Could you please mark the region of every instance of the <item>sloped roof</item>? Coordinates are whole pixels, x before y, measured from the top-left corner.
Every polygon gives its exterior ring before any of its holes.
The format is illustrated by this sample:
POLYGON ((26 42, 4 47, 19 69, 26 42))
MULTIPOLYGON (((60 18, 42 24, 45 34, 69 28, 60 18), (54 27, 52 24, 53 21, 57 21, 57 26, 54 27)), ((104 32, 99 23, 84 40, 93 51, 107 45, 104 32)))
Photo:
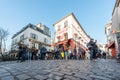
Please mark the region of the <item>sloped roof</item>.
POLYGON ((45 33, 45 32, 36 26, 30 23, 24 27, 18 32, 12 36, 12 39, 24 31, 28 28, 30 28, 39 32, 49 37, 50 37, 52 36, 45 33))

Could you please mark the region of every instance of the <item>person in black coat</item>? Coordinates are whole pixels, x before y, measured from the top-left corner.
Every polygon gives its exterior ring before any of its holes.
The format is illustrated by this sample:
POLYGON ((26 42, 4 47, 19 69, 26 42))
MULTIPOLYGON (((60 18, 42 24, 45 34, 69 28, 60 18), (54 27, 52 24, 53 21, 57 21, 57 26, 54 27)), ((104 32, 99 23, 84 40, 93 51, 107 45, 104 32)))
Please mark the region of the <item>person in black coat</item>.
POLYGON ((19 49, 18 52, 17 56, 18 56, 17 62, 21 61, 19 62, 23 61, 22 60, 23 48, 23 47, 20 43, 18 49, 19 49))
POLYGON ((41 49, 40 54, 41 52, 41 59, 44 60, 45 60, 45 56, 46 56, 47 49, 43 46, 41 49))

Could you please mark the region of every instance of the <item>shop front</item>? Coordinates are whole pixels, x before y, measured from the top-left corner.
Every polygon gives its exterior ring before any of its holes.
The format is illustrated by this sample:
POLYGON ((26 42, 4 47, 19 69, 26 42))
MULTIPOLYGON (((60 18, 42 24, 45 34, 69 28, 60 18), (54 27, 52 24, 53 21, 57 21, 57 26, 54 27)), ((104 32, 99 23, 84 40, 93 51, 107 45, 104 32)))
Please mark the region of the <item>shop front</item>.
POLYGON ((112 57, 112 58, 116 58, 116 53, 115 42, 110 42, 108 45, 108 49, 111 49, 112 57))
POLYGON ((68 45, 68 48, 70 45, 72 53, 74 53, 74 48, 76 47, 77 50, 79 47, 83 50, 86 51, 88 49, 81 44, 75 41, 73 40, 75 39, 69 39, 67 40, 61 41, 54 44, 54 46, 58 46, 56 45, 61 46, 68 45))

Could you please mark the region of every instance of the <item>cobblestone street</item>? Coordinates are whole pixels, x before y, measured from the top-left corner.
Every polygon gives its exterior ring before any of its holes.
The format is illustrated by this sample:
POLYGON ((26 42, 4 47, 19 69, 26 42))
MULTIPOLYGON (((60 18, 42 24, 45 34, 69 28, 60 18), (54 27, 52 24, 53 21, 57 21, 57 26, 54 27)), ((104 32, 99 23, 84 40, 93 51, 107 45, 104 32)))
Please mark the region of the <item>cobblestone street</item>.
POLYGON ((82 60, 71 60, 67 61, 63 60, 62 61, 58 60, 53 61, 55 60, 37 61, 27 61, 22 63, 18 63, 14 61, 12 62, 1 62, 0 65, 0 80, 120 80, 120 63, 118 63, 114 60, 108 60, 100 59, 96 61, 82 60))

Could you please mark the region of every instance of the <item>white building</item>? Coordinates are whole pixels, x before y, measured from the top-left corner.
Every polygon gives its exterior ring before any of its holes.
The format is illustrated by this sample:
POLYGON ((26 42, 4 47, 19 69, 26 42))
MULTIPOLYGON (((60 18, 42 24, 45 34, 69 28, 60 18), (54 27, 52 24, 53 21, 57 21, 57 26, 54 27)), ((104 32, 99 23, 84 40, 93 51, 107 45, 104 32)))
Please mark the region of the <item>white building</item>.
POLYGON ((35 47, 36 49, 40 49, 42 45, 46 45, 45 46, 49 52, 50 49, 52 49, 47 45, 51 44, 51 34, 49 28, 44 25, 40 24, 36 24, 38 25, 36 26, 32 24, 29 24, 26 26, 21 30, 20 31, 13 35, 12 40, 11 50, 17 50, 18 48, 18 43, 22 41, 23 43, 24 44, 28 46, 30 48, 35 47))
POLYGON ((86 45, 90 40, 90 38, 84 30, 76 18, 73 13, 72 13, 68 15, 62 19, 58 21, 54 24, 55 30, 55 43, 58 44, 65 44, 66 42, 70 42, 70 46, 71 44, 72 50, 76 45, 76 47, 80 47, 84 49, 84 50, 87 49, 86 45))

